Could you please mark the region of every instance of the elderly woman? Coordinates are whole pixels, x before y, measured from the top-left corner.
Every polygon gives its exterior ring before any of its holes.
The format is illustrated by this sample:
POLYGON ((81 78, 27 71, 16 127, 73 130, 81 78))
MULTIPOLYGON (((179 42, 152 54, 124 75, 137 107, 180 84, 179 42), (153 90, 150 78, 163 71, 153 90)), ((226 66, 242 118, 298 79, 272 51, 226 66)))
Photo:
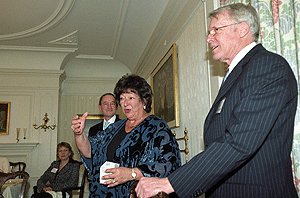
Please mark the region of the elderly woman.
POLYGON ((152 95, 152 91, 150 85, 142 77, 135 75, 125 75, 117 83, 114 90, 115 97, 127 119, 116 122, 103 131, 99 132, 96 137, 87 137, 83 131, 87 114, 86 112, 79 121, 77 114, 72 121, 72 126, 78 148, 83 162, 91 175, 91 180, 90 197, 129 197, 130 191, 130 187, 134 180, 138 180, 143 177, 148 177, 152 176, 159 177, 165 177, 180 166, 180 151, 176 140, 171 131, 164 120, 153 115, 147 114, 151 111, 152 95), (110 168, 105 171, 109 174, 100 178, 108 180, 103 184, 99 184, 100 168, 106 161, 114 162, 119 164, 120 168, 110 168))
MULTIPOLYGON (((80 163, 73 159, 74 152, 72 150, 70 143, 62 142, 57 145, 57 156, 58 160, 52 162, 48 169, 44 173, 37 182, 37 191, 40 192, 35 194, 31 197, 35 198, 58 197, 62 197, 61 191, 63 188, 74 187, 78 186, 80 163)), ((71 190, 68 194, 72 194, 71 190)))

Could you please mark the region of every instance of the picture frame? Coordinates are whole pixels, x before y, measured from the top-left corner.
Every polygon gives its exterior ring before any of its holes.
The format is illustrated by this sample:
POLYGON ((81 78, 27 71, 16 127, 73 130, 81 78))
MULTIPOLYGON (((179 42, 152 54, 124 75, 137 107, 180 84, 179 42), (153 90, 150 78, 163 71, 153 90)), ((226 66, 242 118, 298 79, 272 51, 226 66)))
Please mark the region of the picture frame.
MULTIPOLYGON (((102 120, 103 122, 104 116, 103 114, 90 114, 92 115, 88 115, 86 118, 84 131, 88 137, 88 133, 90 128, 91 127, 101 122, 102 120)), ((79 114, 81 115, 78 114, 79 118, 80 120, 83 114, 79 114)))
POLYGON ((158 64, 151 74, 150 77, 151 84, 153 91, 152 114, 153 114, 165 120, 170 128, 179 127, 179 109, 178 86, 178 82, 177 59, 177 47, 175 43, 174 43, 158 64))
POLYGON ((10 113, 10 107, 11 103, 9 102, 0 102, 0 135, 8 135, 9 133, 9 129, 10 113))

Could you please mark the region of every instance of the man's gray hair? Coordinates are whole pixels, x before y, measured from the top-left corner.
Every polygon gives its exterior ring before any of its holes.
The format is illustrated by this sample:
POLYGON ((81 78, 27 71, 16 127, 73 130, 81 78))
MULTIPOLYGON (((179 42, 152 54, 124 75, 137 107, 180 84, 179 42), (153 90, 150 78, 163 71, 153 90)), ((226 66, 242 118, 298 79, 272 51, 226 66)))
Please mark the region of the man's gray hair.
POLYGON ((250 31, 253 37, 256 42, 258 41, 260 28, 260 23, 259 16, 255 9, 250 5, 246 5, 241 3, 234 3, 236 4, 232 4, 221 7, 211 12, 208 17, 211 19, 212 18, 218 18, 218 15, 223 14, 221 13, 227 12, 232 18, 234 20, 237 22, 246 22, 250 27, 250 31))

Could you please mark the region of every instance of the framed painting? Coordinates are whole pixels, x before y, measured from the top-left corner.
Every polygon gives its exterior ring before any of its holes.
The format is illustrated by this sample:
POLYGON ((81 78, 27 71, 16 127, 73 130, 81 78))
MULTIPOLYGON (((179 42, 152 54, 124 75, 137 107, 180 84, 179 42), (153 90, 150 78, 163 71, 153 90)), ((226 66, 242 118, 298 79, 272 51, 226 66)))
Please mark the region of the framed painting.
POLYGON ((10 102, 0 102, 0 135, 8 135, 9 131, 9 124, 10 108, 10 102))
POLYGON ((151 84, 153 91, 153 99, 152 114, 153 114, 165 120, 170 128, 179 127, 179 109, 178 88, 178 84, 177 61, 177 53, 176 44, 173 44, 166 54, 161 60, 153 71, 150 76, 151 84))
MULTIPOLYGON (((103 114, 91 114, 93 115, 88 115, 86 119, 84 131, 88 137, 88 133, 90 128, 91 127, 101 122, 101 120, 102 122, 104 118, 103 114)), ((79 119, 81 119, 81 118, 83 114, 77 116, 79 116, 79 119)))

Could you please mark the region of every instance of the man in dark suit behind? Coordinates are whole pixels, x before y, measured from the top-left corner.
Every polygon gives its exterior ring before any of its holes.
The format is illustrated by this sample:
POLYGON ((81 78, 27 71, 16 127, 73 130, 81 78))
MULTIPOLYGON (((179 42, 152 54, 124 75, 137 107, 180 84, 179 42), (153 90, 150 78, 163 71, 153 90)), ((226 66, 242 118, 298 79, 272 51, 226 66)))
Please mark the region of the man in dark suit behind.
POLYGON ((116 110, 118 109, 118 106, 115 99, 114 95, 111 93, 104 93, 100 98, 98 107, 101 112, 103 113, 104 119, 103 121, 93 126, 89 129, 89 136, 94 136, 96 135, 98 131, 102 131, 103 130, 110 124, 120 120, 115 114, 116 114, 116 110), (104 124, 107 122, 107 125, 104 124))
POLYGON ((138 197, 146 198, 154 195, 162 191, 167 193, 176 192, 179 197, 198 197, 205 192, 205 197, 272 198, 287 198, 298 197, 293 181, 291 159, 290 155, 292 147, 295 114, 297 106, 297 84, 293 73, 289 65, 284 58, 268 51, 260 44, 256 44, 259 34, 259 18, 257 13, 251 5, 237 3, 217 9, 210 14, 209 34, 207 40, 211 47, 214 59, 227 63, 229 67, 223 83, 206 119, 204 126, 204 137, 205 151, 195 156, 186 164, 172 173, 166 178, 142 178, 136 189, 138 197))

